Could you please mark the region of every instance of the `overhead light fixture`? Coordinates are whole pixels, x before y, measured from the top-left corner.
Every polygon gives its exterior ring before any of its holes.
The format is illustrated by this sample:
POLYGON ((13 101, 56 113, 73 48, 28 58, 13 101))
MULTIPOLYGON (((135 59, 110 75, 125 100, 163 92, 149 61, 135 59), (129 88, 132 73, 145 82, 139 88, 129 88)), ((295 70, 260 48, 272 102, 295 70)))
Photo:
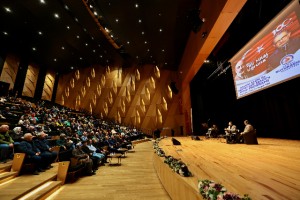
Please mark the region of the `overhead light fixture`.
POLYGON ((144 35, 145 32, 144 31, 140 34, 144 35))
POLYGON ((12 12, 10 8, 8 7, 4 7, 5 11, 9 13, 11 13, 12 12))
POLYGON ((159 32, 162 32, 162 29, 160 27, 159 32))
POLYGON ((3 33, 4 35, 8 35, 8 33, 4 31, 3 33))
POLYGON ((94 15, 98 16, 97 15, 99 14, 95 11, 94 10, 94 15))
POLYGON ((88 43, 85 43, 85 46, 88 46, 88 43))
POLYGON ((45 4, 46 3, 45 0, 40 0, 40 3, 45 4))
POLYGON ((115 19, 115 20, 118 24, 119 20, 119 19, 115 19))
POLYGON ((36 51, 36 48, 34 47, 31 49, 34 51, 36 51))
POLYGON ((57 59, 56 58, 53 59, 56 63, 57 59))
POLYGON ((61 48, 63 51, 65 49, 63 45, 61 48))
POLYGON ((78 34, 77 36, 76 36, 78 40, 80 37, 78 34))
POLYGON ((139 18, 138 23, 141 23, 143 21, 140 19, 139 18))
POLYGON ((40 31, 37 32, 39 33, 37 34, 42 35, 42 32, 40 31))
POLYGON ((59 18, 59 14, 58 13, 54 13, 54 17, 58 19, 59 18))
POLYGON ((140 6, 137 4, 135 4, 135 8, 138 8, 140 6))
POLYGON ((67 29, 70 29, 70 26, 66 26, 67 29))

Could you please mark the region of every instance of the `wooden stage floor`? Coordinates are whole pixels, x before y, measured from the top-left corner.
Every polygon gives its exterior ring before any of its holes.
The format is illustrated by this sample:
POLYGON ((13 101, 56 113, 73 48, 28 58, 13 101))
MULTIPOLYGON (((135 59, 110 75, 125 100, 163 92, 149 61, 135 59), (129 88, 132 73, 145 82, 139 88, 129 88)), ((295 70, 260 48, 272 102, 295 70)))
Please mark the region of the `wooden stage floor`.
POLYGON ((231 144, 226 144, 224 139, 208 139, 200 138, 203 140, 197 141, 193 140, 189 137, 177 137, 176 139, 180 141, 181 145, 175 147, 172 143, 171 138, 166 138, 160 141, 159 145, 165 151, 166 155, 171 155, 180 159, 188 165, 189 169, 195 176, 191 178, 181 178, 197 189, 197 184, 199 179, 208 179, 222 184, 231 192, 237 193, 241 195, 248 194, 253 200, 262 199, 287 199, 300 200, 300 141, 292 140, 275 139, 265 138, 258 138, 259 145, 231 144))

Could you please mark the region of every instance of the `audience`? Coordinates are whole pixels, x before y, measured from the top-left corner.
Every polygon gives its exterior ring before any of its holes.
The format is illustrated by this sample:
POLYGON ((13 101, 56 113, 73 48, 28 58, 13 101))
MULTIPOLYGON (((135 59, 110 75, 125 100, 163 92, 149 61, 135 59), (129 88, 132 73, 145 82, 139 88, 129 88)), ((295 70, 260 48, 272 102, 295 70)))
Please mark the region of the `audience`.
POLYGON ((9 126, 7 125, 1 125, 0 130, 0 153, 1 151, 0 160, 2 162, 6 162, 6 161, 10 156, 11 153, 14 146, 14 142, 12 138, 9 133, 9 126))

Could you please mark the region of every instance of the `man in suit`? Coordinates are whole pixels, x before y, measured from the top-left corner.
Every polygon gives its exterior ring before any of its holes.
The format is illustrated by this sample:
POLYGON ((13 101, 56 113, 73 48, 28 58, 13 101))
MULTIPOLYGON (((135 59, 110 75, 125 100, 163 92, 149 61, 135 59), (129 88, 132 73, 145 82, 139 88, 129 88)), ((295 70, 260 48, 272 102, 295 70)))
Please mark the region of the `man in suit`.
POLYGON ((252 126, 248 120, 245 120, 244 122, 245 126, 244 130, 241 134, 241 136, 244 140, 244 143, 247 144, 258 144, 256 135, 256 131, 253 126, 252 126))

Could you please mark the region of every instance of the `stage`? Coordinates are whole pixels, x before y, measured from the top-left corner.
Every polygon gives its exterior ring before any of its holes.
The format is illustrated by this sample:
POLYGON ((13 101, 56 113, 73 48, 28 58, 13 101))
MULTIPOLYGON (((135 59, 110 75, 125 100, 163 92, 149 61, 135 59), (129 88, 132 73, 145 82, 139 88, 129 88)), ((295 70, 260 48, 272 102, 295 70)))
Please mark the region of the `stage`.
POLYGON ((181 145, 173 145, 170 137, 163 139, 159 142, 159 146, 164 150, 166 155, 170 155, 181 160, 188 165, 189 170, 195 175, 190 178, 180 177, 184 183, 194 189, 193 193, 197 192, 198 179, 208 179, 220 183, 226 187, 228 191, 242 195, 247 193, 253 200, 262 199, 300 199, 300 141, 296 140, 289 140, 265 138, 258 138, 259 145, 231 144, 226 144, 224 139, 207 139, 203 138, 199 141, 193 140, 189 137, 176 137, 177 140, 181 142, 181 145))

